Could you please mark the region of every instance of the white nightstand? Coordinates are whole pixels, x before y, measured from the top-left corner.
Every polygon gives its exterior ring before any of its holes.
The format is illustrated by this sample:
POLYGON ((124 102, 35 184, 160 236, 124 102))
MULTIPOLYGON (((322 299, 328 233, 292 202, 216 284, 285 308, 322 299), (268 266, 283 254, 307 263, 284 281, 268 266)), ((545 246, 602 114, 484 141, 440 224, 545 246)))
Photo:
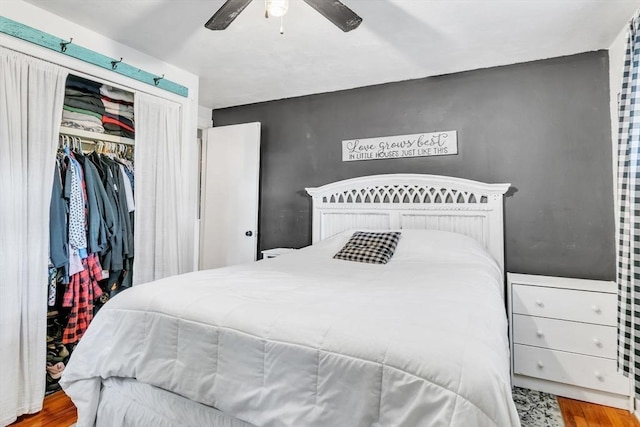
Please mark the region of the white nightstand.
POLYGON ((263 258, 264 259, 271 258, 275 258, 283 254, 291 252, 297 250, 293 248, 272 248, 274 249, 269 249, 261 251, 263 258))
POLYGON ((630 409, 630 380, 617 371, 617 331, 616 327, 617 311, 617 288, 614 282, 540 276, 508 273, 508 302, 513 381, 514 385, 590 402, 630 409))

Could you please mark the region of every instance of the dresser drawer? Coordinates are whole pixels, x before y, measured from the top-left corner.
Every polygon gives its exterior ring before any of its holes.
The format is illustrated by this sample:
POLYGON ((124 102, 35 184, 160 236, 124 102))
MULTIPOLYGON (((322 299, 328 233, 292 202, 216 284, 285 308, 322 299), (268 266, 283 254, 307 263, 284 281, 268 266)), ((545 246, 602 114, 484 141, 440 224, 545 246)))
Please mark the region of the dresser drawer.
POLYGON ((617 310, 617 300, 615 294, 546 287, 513 284, 512 295, 513 313, 591 323, 612 326, 616 326, 617 310))
POLYGON ((513 339, 514 343, 540 347, 612 359, 616 359, 617 351, 617 333, 615 327, 536 317, 516 314, 513 318, 513 339))
POLYGON ((619 394, 628 394, 629 388, 629 383, 628 379, 616 371, 616 360, 595 357, 545 349, 518 344, 514 344, 514 373, 578 386, 593 389, 619 394))

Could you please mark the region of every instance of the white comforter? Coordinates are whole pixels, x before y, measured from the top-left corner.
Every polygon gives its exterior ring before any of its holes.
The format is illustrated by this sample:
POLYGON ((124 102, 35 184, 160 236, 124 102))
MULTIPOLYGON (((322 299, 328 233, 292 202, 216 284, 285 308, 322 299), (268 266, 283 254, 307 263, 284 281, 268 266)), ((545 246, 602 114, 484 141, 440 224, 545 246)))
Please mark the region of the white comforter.
POLYGON ((216 408, 232 416, 258 426, 465 426, 519 426, 519 420, 511 397, 506 315, 501 295, 502 278, 496 264, 474 242, 435 233, 430 247, 423 246, 424 237, 404 235, 392 260, 387 265, 372 265, 331 259, 348 237, 343 235, 282 257, 239 266, 191 273, 137 286, 117 296, 101 309, 75 351, 60 383, 79 409, 78 426, 94 425, 102 378, 116 377, 133 378, 216 408))

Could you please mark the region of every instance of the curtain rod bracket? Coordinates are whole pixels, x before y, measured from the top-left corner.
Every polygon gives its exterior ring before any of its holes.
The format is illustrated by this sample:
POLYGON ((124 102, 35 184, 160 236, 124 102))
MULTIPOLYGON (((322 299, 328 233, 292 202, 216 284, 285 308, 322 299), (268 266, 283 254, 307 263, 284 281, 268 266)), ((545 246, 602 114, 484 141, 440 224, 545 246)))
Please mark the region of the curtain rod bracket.
POLYGON ((120 60, 115 60, 111 61, 111 64, 112 70, 116 70, 119 63, 120 63, 124 60, 123 59, 121 56, 120 60))
POLYGON ((153 78, 154 84, 156 86, 158 86, 160 81, 160 80, 164 79, 164 75, 163 73, 161 77, 157 77, 153 78))
POLYGON ((67 42, 61 42, 60 44, 60 48, 61 52, 65 53, 67 49, 67 45, 72 43, 73 39, 74 38, 69 38, 71 39, 67 42))

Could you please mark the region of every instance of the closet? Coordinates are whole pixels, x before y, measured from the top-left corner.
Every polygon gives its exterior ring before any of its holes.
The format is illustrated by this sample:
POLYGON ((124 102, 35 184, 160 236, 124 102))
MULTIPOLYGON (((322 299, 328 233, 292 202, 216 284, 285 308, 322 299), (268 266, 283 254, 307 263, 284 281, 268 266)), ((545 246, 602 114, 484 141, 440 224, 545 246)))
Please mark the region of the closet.
MULTIPOLYGON (((102 67, 79 61, 64 54, 0 34, 0 100, 0 175, 2 182, 0 212, 0 265, 3 273, 0 279, 0 346, 5 352, 5 374, 0 401, 0 425, 10 424, 20 415, 40 411, 46 390, 53 391, 82 332, 105 299, 128 287, 195 269, 198 169, 198 147, 196 138, 197 76, 159 61, 149 62, 159 80, 142 79, 114 72, 114 66, 102 67), (91 286, 94 298, 82 302, 79 290, 89 295, 88 286, 77 279, 79 304, 63 307, 64 297, 69 285, 58 271, 49 275, 51 221, 50 214, 54 180, 64 191, 67 175, 63 167, 76 166, 71 160, 74 151, 93 163, 92 156, 107 159, 102 163, 112 166, 128 159, 132 169, 135 149, 135 176, 131 191, 135 198, 135 212, 118 215, 129 217, 134 237, 135 253, 121 253, 122 270, 108 266, 101 246, 96 256, 89 258, 91 247, 87 247, 86 265, 98 259, 100 269, 91 270, 97 287, 91 286), (87 104, 68 105, 63 111, 68 74, 122 89, 134 105, 118 102, 111 104, 94 105, 98 98, 117 99, 117 94, 104 94, 92 87, 93 95, 68 91, 87 104), (166 89, 159 77, 165 69, 188 85, 179 91, 166 89), (67 345, 62 339, 71 314, 81 327, 67 345)), ((68 235, 68 213, 64 208, 58 218, 63 236, 68 235)), ((108 221, 97 228, 108 241, 113 225, 108 221)), ((145 62, 133 51, 123 47, 133 62, 145 62)), ((52 263, 66 265, 59 253, 53 252, 52 263)), ((58 196, 57 200, 63 208, 69 207, 70 199, 58 196)), ((67 251, 70 242, 62 239, 57 247, 67 251)), ((97 42, 88 47, 102 49, 112 45, 97 42)), ((91 244, 90 222, 86 225, 87 245, 91 244)), ((92 58, 110 59, 94 52, 92 58)), ((55 36, 40 34, 47 40, 55 40, 55 36)), ((78 156, 78 173, 84 173, 78 156)), ((112 179, 120 177, 111 168, 112 179)), ((91 204, 92 197, 88 192, 85 199, 91 204)), ((98 169, 98 181, 105 183, 98 169)), ((81 87, 69 88, 84 93, 81 87)), ((125 244, 116 237, 115 244, 125 244)))
POLYGON ((96 314, 108 300, 131 286, 134 255, 135 169, 133 164, 135 135, 133 93, 73 75, 69 75, 66 82, 65 93, 50 205, 49 261, 47 333, 46 394, 60 390, 58 382, 73 350, 96 314))

